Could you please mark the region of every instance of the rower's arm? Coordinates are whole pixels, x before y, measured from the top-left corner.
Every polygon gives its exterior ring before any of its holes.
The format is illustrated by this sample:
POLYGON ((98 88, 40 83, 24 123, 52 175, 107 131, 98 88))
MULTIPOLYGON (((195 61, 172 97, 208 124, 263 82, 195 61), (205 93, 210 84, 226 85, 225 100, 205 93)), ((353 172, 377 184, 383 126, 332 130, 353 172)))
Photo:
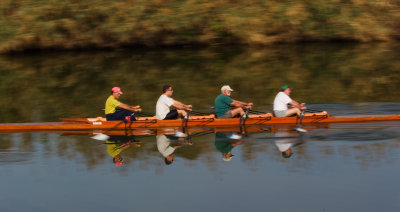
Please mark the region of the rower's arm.
POLYGON ((192 109, 192 105, 188 105, 184 104, 183 103, 176 100, 172 100, 175 102, 173 102, 173 106, 177 109, 183 110, 187 110, 191 111, 192 109))
POLYGON ((121 103, 117 106, 119 107, 133 112, 141 111, 141 110, 139 105, 135 106, 131 106, 123 103, 121 103))
POLYGON ((306 103, 301 103, 300 105, 297 101, 293 100, 290 102, 288 103, 293 107, 295 107, 303 110, 306 109, 305 104, 306 103))
POLYGON ((243 109, 243 107, 247 108, 251 108, 253 105, 253 103, 249 102, 251 103, 248 103, 236 100, 232 100, 234 101, 231 103, 231 106, 238 107, 242 107, 243 109))

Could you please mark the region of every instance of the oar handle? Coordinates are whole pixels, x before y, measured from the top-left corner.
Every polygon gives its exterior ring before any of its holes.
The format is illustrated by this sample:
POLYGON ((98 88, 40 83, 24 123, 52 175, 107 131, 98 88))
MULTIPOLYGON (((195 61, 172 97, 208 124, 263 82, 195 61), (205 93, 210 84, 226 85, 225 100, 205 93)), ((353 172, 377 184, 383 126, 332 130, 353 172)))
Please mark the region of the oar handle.
POLYGON ((317 109, 319 110, 307 108, 305 111, 305 112, 318 113, 323 112, 323 110, 317 109))

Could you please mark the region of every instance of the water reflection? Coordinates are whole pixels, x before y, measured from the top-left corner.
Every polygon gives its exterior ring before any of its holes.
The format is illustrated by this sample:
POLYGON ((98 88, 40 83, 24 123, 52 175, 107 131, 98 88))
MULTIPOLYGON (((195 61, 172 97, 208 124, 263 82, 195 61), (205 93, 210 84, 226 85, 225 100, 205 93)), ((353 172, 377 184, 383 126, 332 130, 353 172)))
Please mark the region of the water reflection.
POLYGON ((232 153, 232 149, 236 146, 243 144, 244 141, 239 139, 240 140, 237 140, 229 139, 229 135, 233 133, 231 132, 216 132, 215 135, 215 146, 217 150, 221 153, 222 153, 222 160, 227 162, 231 161, 232 157, 234 156, 232 153))
POLYGON ((184 146, 188 145, 192 145, 192 142, 191 142, 183 137, 178 137, 174 135, 170 135, 164 134, 162 135, 157 135, 156 137, 158 150, 164 158, 164 161, 166 165, 170 165, 174 160, 175 158, 174 154, 175 150, 184 146))
POLYGON ((303 143, 301 136, 302 135, 298 133, 280 132, 275 132, 274 135, 274 139, 273 139, 276 146, 281 153, 283 158, 290 158, 293 154, 293 147, 297 146, 303 143), (295 135, 298 134, 300 135, 295 135))
POLYGON ((309 133, 301 134, 288 127, 247 127, 241 140, 228 139, 232 129, 218 128, 179 130, 186 133, 186 137, 180 138, 174 136, 178 129, 171 129, 167 128, 156 130, 147 129, 143 130, 115 131, 108 132, 110 139, 106 141, 98 141, 90 138, 94 132, 77 131, 60 134, 52 133, 20 133, 0 134, 0 164, 7 165, 16 162, 31 162, 39 159, 38 155, 43 155, 47 158, 59 158, 63 160, 70 160, 85 164, 88 171, 107 164, 122 165, 121 173, 125 173, 129 169, 154 169, 159 170, 161 175, 163 169, 158 165, 164 165, 160 159, 172 162, 177 156, 181 159, 179 164, 205 164, 211 171, 219 166, 220 162, 231 161, 235 163, 242 162, 249 165, 261 162, 263 158, 280 163, 290 162, 293 167, 296 163, 296 170, 303 170, 318 163, 317 156, 326 158, 341 157, 351 161, 362 161, 363 166, 367 166, 385 161, 392 160, 395 155, 393 151, 400 148, 399 122, 387 122, 389 123, 328 125, 308 127, 309 133), (353 158, 352 155, 359 155, 353 158))
POLYGON ((113 164, 116 166, 120 166, 124 163, 124 159, 121 154, 122 151, 133 146, 136 147, 140 147, 140 143, 136 140, 134 135, 112 135, 114 136, 109 136, 105 143, 107 147, 107 152, 112 158, 113 164))
MULTIPOLYGON (((400 145, 400 122, 392 122, 369 125, 342 125, 316 126, 301 136, 291 128, 276 127, 246 128, 242 140, 231 140, 226 138, 234 130, 221 128, 200 129, 194 128, 184 132, 188 135, 182 139, 172 135, 179 129, 114 131, 107 132, 111 138, 104 143, 90 138, 94 132, 88 131, 70 132, 62 134, 52 133, 18 133, 0 134, 0 178, 8 196, 19 201, 14 207, 28 207, 32 205, 26 199, 38 198, 38 202, 45 202, 45 207, 58 207, 71 204, 72 199, 78 206, 87 204, 98 206, 97 211, 104 211, 103 207, 112 208, 118 207, 128 211, 132 209, 132 204, 125 204, 133 199, 136 205, 140 204, 142 210, 148 209, 153 203, 150 197, 161 198, 163 206, 175 201, 178 194, 186 202, 198 206, 192 199, 201 199, 200 205, 204 206, 204 201, 219 204, 220 197, 215 203, 215 195, 221 196, 225 202, 231 200, 233 192, 240 191, 242 196, 234 200, 239 202, 244 199, 251 201, 257 200, 255 210, 265 207, 265 196, 272 197, 275 204, 284 205, 288 196, 301 205, 311 194, 314 201, 321 202, 341 198, 345 199, 367 195, 356 201, 361 206, 365 199, 387 200, 395 202, 392 196, 398 196, 398 173, 400 145), (343 139, 338 141, 343 136, 337 133, 342 130, 350 132, 361 141, 343 139), (170 166, 164 166, 164 156, 172 155, 178 159, 170 166), (110 158, 119 156, 123 158, 123 165, 116 168, 110 158), (104 201, 101 197, 111 193, 120 194, 111 201, 104 201), (356 134, 361 132, 371 136, 377 131, 374 142, 356 134), (379 139, 383 132, 392 132, 392 136, 379 139), (158 149, 170 149, 170 153, 162 154, 158 149), (375 179, 384 179, 387 183, 377 184, 375 179), (307 197, 301 198, 305 190, 309 192, 307 197), (59 202, 67 197, 66 203, 59 202), (171 196, 171 189, 177 194, 171 196), (227 152, 232 154, 224 157, 227 152), (282 185, 287 186, 282 191, 282 185), (78 201, 92 198, 88 201, 78 201)), ((354 205, 353 199, 347 204, 354 205)), ((390 209, 399 207, 393 204, 390 209)), ((0 198, 7 200, 3 194, 0 198)), ((161 210, 161 207, 151 211, 161 210)), ((281 209, 277 206, 274 211, 281 209)))

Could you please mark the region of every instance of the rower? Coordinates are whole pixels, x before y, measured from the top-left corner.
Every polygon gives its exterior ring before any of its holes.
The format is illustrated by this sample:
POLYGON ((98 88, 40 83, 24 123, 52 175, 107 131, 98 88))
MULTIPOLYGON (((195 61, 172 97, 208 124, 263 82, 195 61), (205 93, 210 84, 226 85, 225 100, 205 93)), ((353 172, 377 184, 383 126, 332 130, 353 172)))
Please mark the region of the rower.
POLYGON ((286 117, 291 116, 297 114, 299 117, 301 114, 306 108, 304 103, 299 104, 298 102, 290 98, 291 90, 290 86, 286 84, 282 85, 281 90, 275 97, 273 106, 274 114, 277 117, 286 117), (292 108, 288 108, 288 103, 291 107, 292 108))
POLYGON ((187 119, 188 115, 186 111, 191 111, 192 109, 192 105, 187 105, 172 98, 171 97, 173 93, 173 88, 169 85, 164 85, 162 91, 163 93, 159 98, 156 104, 156 118, 160 120, 172 120, 176 119, 180 116, 187 119), (170 110, 171 106, 175 106, 175 109, 170 110))
POLYGON ((223 85, 221 89, 221 94, 217 96, 214 102, 215 112, 217 118, 226 118, 241 117, 246 116, 245 112, 244 112, 243 108, 250 109, 253 105, 253 103, 248 103, 236 100, 231 99, 230 97, 231 93, 233 90, 229 85, 223 85), (230 108, 231 106, 235 108, 231 109, 230 108))
POLYGON ((134 116, 134 112, 138 112, 141 111, 140 107, 139 105, 133 106, 128 105, 123 103, 119 101, 118 100, 123 93, 119 87, 113 87, 111 93, 111 94, 106 101, 105 106, 105 110, 106 118, 108 121, 113 120, 128 120, 132 121, 136 120, 134 116))

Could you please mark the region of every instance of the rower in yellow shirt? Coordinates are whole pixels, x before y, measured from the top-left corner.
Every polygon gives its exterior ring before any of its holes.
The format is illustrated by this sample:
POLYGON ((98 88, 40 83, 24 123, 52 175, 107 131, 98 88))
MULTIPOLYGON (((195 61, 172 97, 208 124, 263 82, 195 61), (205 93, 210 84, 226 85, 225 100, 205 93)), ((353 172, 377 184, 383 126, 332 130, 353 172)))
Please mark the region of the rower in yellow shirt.
POLYGON ((138 112, 142 110, 139 105, 133 106, 125 104, 119 101, 118 100, 123 93, 120 88, 121 87, 113 87, 111 93, 111 94, 106 101, 105 106, 105 111, 106 119, 109 120, 128 120, 132 121, 136 120, 134 116, 134 112, 138 112))

